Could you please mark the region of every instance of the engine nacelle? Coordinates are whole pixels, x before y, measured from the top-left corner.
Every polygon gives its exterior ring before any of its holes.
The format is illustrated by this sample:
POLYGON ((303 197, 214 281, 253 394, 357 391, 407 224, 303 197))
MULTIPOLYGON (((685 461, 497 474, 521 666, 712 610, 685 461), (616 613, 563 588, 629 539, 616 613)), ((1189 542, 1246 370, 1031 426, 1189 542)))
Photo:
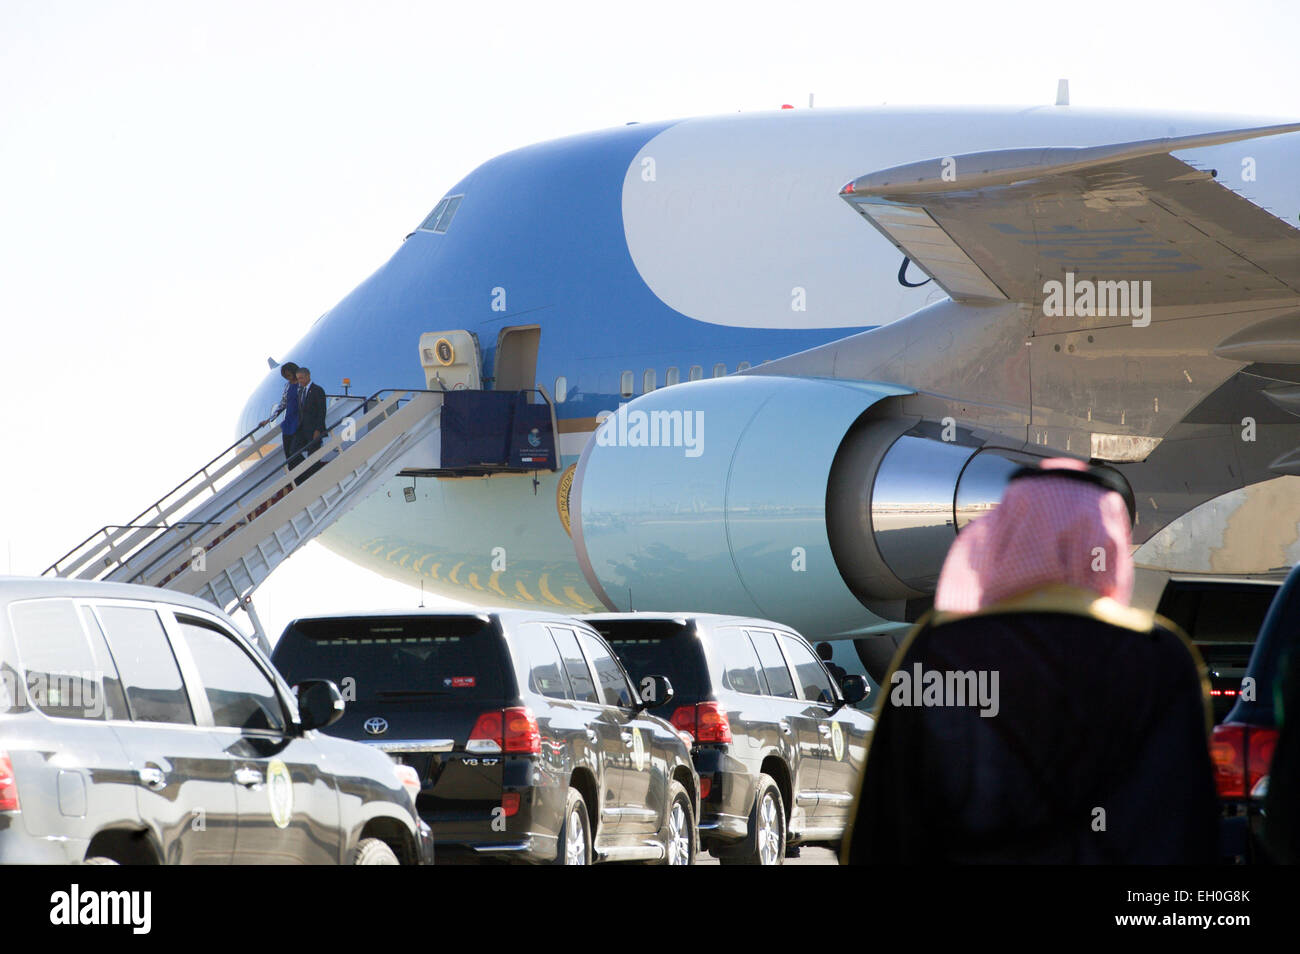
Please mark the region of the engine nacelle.
POLYGON ((609 609, 707 611, 773 618, 817 636, 858 631, 881 620, 867 606, 898 619, 899 601, 931 593, 944 556, 959 526, 995 504, 1016 461, 924 435, 925 426, 876 405, 910 392, 888 385, 820 379, 746 375, 677 385, 636 398, 605 421, 589 441, 576 470, 571 499, 573 537, 579 561, 592 588, 609 609))

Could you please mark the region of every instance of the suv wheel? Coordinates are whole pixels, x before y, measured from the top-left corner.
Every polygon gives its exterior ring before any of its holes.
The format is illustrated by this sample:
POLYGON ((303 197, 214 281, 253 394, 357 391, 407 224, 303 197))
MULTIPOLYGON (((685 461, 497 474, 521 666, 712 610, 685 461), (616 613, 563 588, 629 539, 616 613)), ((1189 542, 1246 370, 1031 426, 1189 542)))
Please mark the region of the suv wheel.
POLYGON ((774 780, 766 774, 760 774, 754 805, 749 817, 749 834, 741 851, 735 854, 727 853, 719 857, 720 864, 728 865, 782 865, 785 857, 786 837, 786 821, 781 793, 774 780))
POLYGON ((366 838, 359 843, 355 851, 352 862, 356 865, 400 865, 399 861, 391 847, 381 840, 376 838, 366 838))
POLYGON ((591 865, 592 846, 588 815, 583 797, 576 789, 570 788, 567 795, 564 816, 559 835, 555 863, 562 865, 591 865))
POLYGON ((684 787, 678 782, 673 781, 669 788, 669 805, 665 865, 693 865, 698 849, 698 832, 690 799, 684 787))

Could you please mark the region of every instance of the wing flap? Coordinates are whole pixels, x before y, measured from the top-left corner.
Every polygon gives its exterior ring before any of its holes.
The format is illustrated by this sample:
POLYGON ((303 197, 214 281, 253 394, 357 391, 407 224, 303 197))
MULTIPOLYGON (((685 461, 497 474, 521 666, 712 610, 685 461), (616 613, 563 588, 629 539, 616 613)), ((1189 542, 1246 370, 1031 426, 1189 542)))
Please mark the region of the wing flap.
POLYGON ((955 299, 1042 302, 1046 281, 1063 281, 1067 273, 1095 281, 1142 279, 1152 281, 1154 299, 1164 306, 1273 299, 1300 295, 1300 231, 1217 181, 1210 171, 1197 169, 1169 153, 1203 146, 1299 131, 1300 123, 1178 138, 1080 148, 999 150, 915 163, 865 175, 844 188, 841 196, 955 299))

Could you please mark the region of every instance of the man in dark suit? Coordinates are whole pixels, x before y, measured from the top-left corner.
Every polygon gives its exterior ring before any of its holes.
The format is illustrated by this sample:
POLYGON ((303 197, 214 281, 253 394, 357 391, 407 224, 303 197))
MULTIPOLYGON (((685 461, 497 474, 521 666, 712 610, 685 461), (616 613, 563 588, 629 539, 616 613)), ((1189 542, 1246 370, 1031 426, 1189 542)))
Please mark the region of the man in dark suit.
MULTIPOLYGON (((298 388, 299 408, 298 445, 297 449, 299 461, 303 460, 320 448, 326 431, 326 394, 320 386, 311 382, 310 370, 305 367, 299 367, 296 373, 298 388)), ((318 461, 295 479, 295 485, 300 485, 322 466, 318 461)))

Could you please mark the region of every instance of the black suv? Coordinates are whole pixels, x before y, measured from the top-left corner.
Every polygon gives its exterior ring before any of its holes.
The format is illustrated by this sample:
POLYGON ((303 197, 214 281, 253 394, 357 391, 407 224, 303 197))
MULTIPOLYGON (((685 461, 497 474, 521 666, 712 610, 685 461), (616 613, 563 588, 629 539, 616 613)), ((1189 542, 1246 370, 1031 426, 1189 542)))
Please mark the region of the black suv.
POLYGON ((683 615, 635 613, 589 615, 581 618, 603 634, 636 680, 653 673, 667 676, 675 690, 671 722, 694 739, 692 754, 701 783, 700 834, 702 844, 724 864, 782 864, 787 847, 807 843, 838 845, 850 816, 873 719, 851 706, 866 697, 866 685, 861 676, 846 676, 841 689, 803 636, 771 621, 703 614, 683 615))
POLYGON ((1211 752, 1222 810, 1221 849, 1223 860, 1239 863, 1268 863, 1269 857, 1262 847, 1262 830, 1273 757, 1280 733, 1280 689, 1290 657, 1300 649, 1300 565, 1291 571, 1270 604, 1246 668, 1240 694, 1234 694, 1235 703, 1223 722, 1212 729, 1211 752))
POLYGON ((414 774, 378 751, 315 732, 338 717, 344 705, 337 689, 325 683, 303 684, 296 699, 271 666, 222 613, 200 599, 146 587, 53 579, 0 578, 0 863, 24 863, 432 863, 432 839, 413 809, 414 774))
POLYGON ((672 688, 664 678, 647 680, 644 704, 614 655, 596 632, 567 616, 496 609, 471 614, 425 611, 301 618, 290 623, 274 649, 273 660, 289 681, 323 677, 335 681, 352 704, 331 732, 374 744, 416 769, 421 785, 416 807, 433 830, 440 862, 480 858, 566 864, 628 859, 693 864, 697 846, 698 784, 686 742, 668 722, 647 713, 648 703, 672 699, 672 688))
POLYGON ((1211 685, 1211 697, 1215 723, 1223 721, 1234 705, 1258 635, 1280 584, 1281 579, 1247 579, 1221 578, 1193 575, 1177 575, 1168 579, 1156 610, 1157 614, 1176 623, 1193 642, 1206 664, 1211 685))

